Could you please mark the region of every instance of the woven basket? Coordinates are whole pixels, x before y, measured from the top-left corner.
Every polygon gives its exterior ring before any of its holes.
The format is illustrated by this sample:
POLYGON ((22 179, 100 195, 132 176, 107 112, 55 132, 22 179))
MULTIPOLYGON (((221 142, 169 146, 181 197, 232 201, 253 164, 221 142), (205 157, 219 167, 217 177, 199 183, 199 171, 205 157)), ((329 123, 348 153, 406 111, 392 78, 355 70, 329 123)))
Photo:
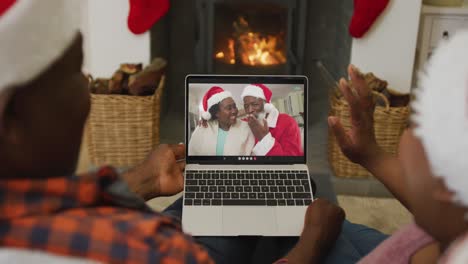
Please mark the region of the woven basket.
MULTIPOLYGON (((388 153, 397 154, 398 144, 401 136, 407 125, 408 118, 410 111, 409 106, 401 107, 390 107, 386 97, 379 93, 374 93, 385 101, 385 106, 376 106, 374 114, 374 126, 377 143, 384 150, 388 153)), ((346 178, 366 178, 372 176, 369 172, 361 166, 352 162, 344 156, 340 148, 332 131, 329 129, 328 138, 328 157, 331 168, 335 176, 346 178)), ((332 94, 330 101, 330 114, 339 118, 346 130, 351 129, 350 120, 350 111, 348 103, 342 98, 338 98, 332 94)))
POLYGON ((110 165, 121 168, 130 167, 135 165, 142 161, 148 154, 159 142, 159 133, 161 100, 165 83, 165 76, 161 76, 158 86, 153 95, 147 96, 114 95, 102 94, 91 94, 91 110, 86 128, 87 142, 90 160, 96 166, 110 165))

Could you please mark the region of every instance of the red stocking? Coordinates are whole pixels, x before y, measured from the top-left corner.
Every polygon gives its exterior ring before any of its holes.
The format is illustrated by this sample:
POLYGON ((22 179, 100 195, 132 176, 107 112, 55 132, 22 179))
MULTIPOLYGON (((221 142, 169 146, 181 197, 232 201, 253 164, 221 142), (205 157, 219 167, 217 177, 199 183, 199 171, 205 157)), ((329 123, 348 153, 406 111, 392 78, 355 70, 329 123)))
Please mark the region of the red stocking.
POLYGON ((390 0, 354 0, 354 12, 350 23, 349 30, 350 33, 353 37, 358 38, 362 37, 369 29, 387 6, 390 0))
POLYGON ((169 0, 129 0, 130 4, 130 9, 128 19, 128 27, 131 32, 135 34, 141 34, 145 32, 151 28, 160 18, 166 14, 169 8, 169 0))

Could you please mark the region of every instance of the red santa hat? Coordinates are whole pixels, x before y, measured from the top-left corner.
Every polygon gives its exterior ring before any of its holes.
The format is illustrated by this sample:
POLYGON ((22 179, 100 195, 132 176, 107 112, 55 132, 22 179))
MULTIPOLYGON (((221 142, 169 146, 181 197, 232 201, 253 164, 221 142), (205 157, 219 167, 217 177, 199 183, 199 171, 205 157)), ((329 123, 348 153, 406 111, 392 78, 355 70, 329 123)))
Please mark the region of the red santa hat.
POLYGON ((201 115, 204 120, 210 120, 212 116, 209 112, 209 110, 212 106, 217 104, 224 100, 224 99, 232 97, 232 94, 228 91, 224 91, 221 87, 215 86, 213 86, 206 92, 203 98, 201 106, 201 115))
POLYGON ((272 93, 271 91, 266 85, 262 84, 251 84, 247 86, 246 86, 243 91, 241 95, 242 100, 247 96, 251 96, 253 97, 260 98, 266 101, 265 106, 264 104, 264 109, 266 113, 270 113, 275 107, 271 104, 272 93))
POLYGON ((81 0, 0 0, 0 55, 3 65, 0 72, 0 94, 4 92, 8 88, 27 83, 38 76, 63 54, 67 48, 71 45, 79 30, 81 14, 81 0))

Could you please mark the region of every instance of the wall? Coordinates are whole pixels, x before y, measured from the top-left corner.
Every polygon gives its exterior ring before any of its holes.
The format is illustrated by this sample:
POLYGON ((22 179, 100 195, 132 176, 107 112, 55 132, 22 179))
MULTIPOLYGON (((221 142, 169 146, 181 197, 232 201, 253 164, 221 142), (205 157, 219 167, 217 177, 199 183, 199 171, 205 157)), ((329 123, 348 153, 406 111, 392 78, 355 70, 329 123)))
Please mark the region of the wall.
POLYGON ((365 72, 372 71, 378 76, 388 81, 390 87, 401 92, 409 92, 411 88, 416 47, 421 9, 421 0, 392 0, 384 12, 379 18, 369 32, 361 39, 353 39, 351 55, 351 62, 365 72))
POLYGON ((353 11, 353 1, 349 0, 327 0, 325 1, 308 1, 308 11, 306 41, 305 61, 304 74, 308 76, 309 80, 309 123, 312 124, 323 121, 329 110, 328 98, 331 86, 323 79, 317 65, 318 61, 322 62, 324 66, 328 69, 336 80, 342 77, 346 76, 346 69, 350 60, 351 38, 348 32, 348 24, 353 11))
POLYGON ((150 36, 148 32, 141 35, 135 35, 130 32, 127 27, 127 19, 129 8, 129 0, 84 0, 82 27, 82 32, 85 41, 83 46, 85 54, 84 71, 90 73, 96 77, 110 77, 120 64, 126 62, 131 62, 148 64, 150 60, 150 36))

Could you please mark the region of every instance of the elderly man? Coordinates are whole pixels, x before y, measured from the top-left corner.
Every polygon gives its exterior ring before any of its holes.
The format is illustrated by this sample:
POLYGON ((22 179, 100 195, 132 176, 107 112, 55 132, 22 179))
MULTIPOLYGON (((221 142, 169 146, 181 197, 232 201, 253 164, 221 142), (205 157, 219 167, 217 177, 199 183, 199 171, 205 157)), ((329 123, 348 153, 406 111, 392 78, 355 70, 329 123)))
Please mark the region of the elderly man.
POLYGON ((257 156, 302 156, 303 153, 300 129, 296 121, 289 115, 280 112, 271 104, 272 92, 265 84, 252 84, 245 87, 241 96, 244 103, 244 108, 248 116, 246 120, 248 123, 256 139, 256 144, 251 153, 257 156))
MULTIPOLYGON (((73 176, 80 147, 83 129, 90 107, 90 101, 86 80, 81 71, 83 57, 82 50, 82 38, 78 30, 81 0, 5 0, 0 2, 0 107, 0 262, 47 263, 79 263, 88 260, 104 263, 212 263, 214 259, 219 263, 244 263, 239 258, 244 252, 244 247, 253 247, 240 238, 201 238, 195 239, 183 233, 178 220, 174 217, 181 207, 170 207, 177 212, 156 213, 145 206, 144 199, 175 194, 183 190, 183 174, 184 164, 175 161, 185 156, 184 145, 171 146, 161 145, 151 153, 146 161, 124 175, 119 175, 110 168, 102 168, 98 172, 80 176, 73 176)), ((340 229, 343 218, 342 210, 324 201, 318 201, 309 206, 302 237, 287 256, 291 263, 311 263, 318 260, 334 242, 340 229)))

